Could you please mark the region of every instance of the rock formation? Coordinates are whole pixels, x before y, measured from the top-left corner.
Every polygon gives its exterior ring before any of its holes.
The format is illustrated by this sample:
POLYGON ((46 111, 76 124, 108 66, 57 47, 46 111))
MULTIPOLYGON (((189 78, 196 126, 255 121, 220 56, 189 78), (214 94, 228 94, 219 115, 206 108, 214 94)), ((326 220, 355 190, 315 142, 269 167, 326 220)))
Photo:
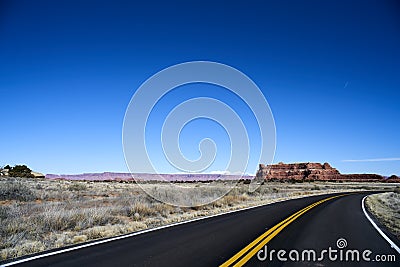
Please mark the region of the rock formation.
POLYGON ((281 162, 281 163, 269 165, 260 164, 259 170, 256 175, 259 178, 263 178, 268 180, 275 179, 279 180, 283 179, 288 180, 331 180, 338 179, 340 175, 339 171, 332 167, 327 163, 322 164, 320 163, 295 163, 285 164, 281 162))
POLYGON ((257 179, 284 181, 312 181, 316 180, 325 181, 346 181, 369 182, 373 181, 378 182, 397 182, 397 179, 387 179, 380 175, 374 174, 342 174, 336 169, 332 167, 327 163, 322 164, 320 163, 295 163, 285 164, 281 162, 280 163, 268 165, 260 164, 259 169, 256 175, 257 179))

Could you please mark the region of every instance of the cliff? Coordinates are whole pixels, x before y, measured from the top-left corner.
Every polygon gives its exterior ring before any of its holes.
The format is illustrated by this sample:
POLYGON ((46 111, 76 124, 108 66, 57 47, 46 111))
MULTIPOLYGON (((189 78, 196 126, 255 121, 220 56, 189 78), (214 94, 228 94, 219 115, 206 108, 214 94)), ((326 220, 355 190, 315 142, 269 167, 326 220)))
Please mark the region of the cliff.
POLYGON ((273 179, 282 180, 280 179, 291 180, 332 180, 337 179, 340 175, 339 171, 332 167, 327 163, 322 164, 320 163, 312 163, 293 163, 287 164, 281 163, 269 165, 260 164, 259 170, 256 175, 259 178, 263 178, 268 180, 273 179))
POLYGON ((346 181, 369 182, 399 182, 399 179, 387 179, 381 175, 373 174, 342 174, 336 169, 332 167, 327 163, 322 164, 320 163, 309 163, 292 163, 288 164, 282 163, 268 165, 260 164, 259 169, 256 175, 257 179, 264 180, 284 180, 307 181, 312 181, 316 180, 325 181, 346 181))

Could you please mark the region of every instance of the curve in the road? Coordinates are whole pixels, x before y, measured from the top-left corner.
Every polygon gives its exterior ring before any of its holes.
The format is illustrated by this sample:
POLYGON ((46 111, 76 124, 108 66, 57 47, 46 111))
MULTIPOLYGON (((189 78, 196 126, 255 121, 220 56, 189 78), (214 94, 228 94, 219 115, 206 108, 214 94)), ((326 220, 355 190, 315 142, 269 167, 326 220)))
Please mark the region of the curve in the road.
MULTIPOLYGON (((35 255, 36 259, 24 262, 20 261, 18 266, 55 266, 60 267, 69 266, 92 266, 96 267, 107 266, 218 266, 229 260, 235 253, 252 244, 251 248, 237 258, 232 264, 236 264, 258 245, 265 242, 269 237, 268 245, 274 248, 297 249, 311 248, 320 249, 336 243, 337 238, 346 237, 350 247, 361 249, 369 248, 377 253, 396 253, 372 226, 365 216, 360 205, 362 198, 372 192, 350 194, 338 197, 342 194, 333 194, 307 197, 273 204, 194 221, 161 228, 155 231, 146 231, 104 241, 95 241, 96 245, 80 245, 72 250, 63 252, 53 251, 54 255, 43 257, 50 252, 35 255), (266 231, 266 227, 271 230, 266 231)), ((291 263, 271 262, 262 262, 256 257, 250 257, 245 266, 289 266, 308 265, 300 262, 291 263)), ((397 262, 387 263, 387 266, 398 266, 397 262)), ((360 261, 355 263, 346 265, 360 266, 360 261)), ((323 262, 324 265, 333 265, 328 262, 323 262)))
POLYGON ((272 239, 287 226, 308 211, 324 202, 328 201, 332 199, 344 196, 349 194, 341 194, 343 195, 334 196, 323 199, 312 204, 300 210, 274 226, 261 235, 256 239, 224 263, 219 266, 222 267, 226 267, 231 266, 238 267, 242 266, 246 263, 272 239))

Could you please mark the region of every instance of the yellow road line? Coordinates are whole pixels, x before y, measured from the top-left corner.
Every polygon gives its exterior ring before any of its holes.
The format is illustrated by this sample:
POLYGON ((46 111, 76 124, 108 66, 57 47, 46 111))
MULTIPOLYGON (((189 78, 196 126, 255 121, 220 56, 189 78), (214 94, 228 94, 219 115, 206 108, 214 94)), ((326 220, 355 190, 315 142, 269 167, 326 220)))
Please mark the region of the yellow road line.
MULTIPOLYGON (((302 209, 274 226, 267 231, 263 234, 253 241, 248 245, 240 251, 227 261, 221 265, 219 266, 224 267, 228 266, 234 262, 238 259, 250 249, 260 242, 263 239, 273 232, 273 231, 286 222, 304 210, 308 208, 309 208, 309 206, 307 207, 302 209)), ((315 205, 315 202, 314 204, 311 205, 315 205)))
POLYGON ((230 266, 251 249, 252 249, 248 254, 243 257, 240 261, 232 266, 238 267, 242 266, 262 248, 266 244, 281 231, 287 226, 303 214, 314 207, 322 203, 335 198, 343 196, 348 194, 343 194, 337 196, 329 197, 325 199, 318 201, 300 210, 279 223, 274 226, 261 235, 240 251, 228 260, 219 267, 225 267, 230 266))

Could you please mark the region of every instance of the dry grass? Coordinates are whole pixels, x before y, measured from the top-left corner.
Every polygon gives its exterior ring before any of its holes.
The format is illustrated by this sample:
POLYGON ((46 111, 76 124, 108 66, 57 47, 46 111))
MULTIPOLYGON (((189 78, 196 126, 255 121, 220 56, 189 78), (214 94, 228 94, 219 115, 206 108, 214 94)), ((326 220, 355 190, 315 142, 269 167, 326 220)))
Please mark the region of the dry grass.
MULTIPOLYGON (((70 181, 56 181, 41 179, 19 178, 0 178, 0 253, 1 259, 8 259, 45 250, 102 238, 114 236, 158 226, 238 209, 296 197, 336 192, 357 190, 393 188, 393 185, 386 184, 318 183, 302 183, 298 184, 280 183, 267 183, 261 186, 254 192, 248 192, 248 185, 241 183, 237 185, 225 196, 207 205, 183 208, 161 203, 147 196, 137 184, 129 183, 88 182, 70 181)), ((184 199, 185 203, 197 204, 201 202, 200 198, 212 197, 220 192, 225 192, 231 185, 226 182, 217 182, 212 184, 192 183, 186 186, 199 189, 199 194, 193 196, 189 199, 184 199)), ((151 190, 155 195, 159 194, 173 201, 179 198, 187 197, 170 191, 168 184, 144 184, 147 190, 151 190)))
POLYGON ((367 197, 366 202, 367 207, 370 212, 390 231, 400 240, 400 192, 394 192, 377 194, 367 197))
POLYGON ((24 184, 20 182, 14 181, 9 182, 11 183, 6 183, 1 185, 0 190, 0 200, 13 200, 28 201, 36 199, 36 197, 30 188, 28 187, 24 184))

